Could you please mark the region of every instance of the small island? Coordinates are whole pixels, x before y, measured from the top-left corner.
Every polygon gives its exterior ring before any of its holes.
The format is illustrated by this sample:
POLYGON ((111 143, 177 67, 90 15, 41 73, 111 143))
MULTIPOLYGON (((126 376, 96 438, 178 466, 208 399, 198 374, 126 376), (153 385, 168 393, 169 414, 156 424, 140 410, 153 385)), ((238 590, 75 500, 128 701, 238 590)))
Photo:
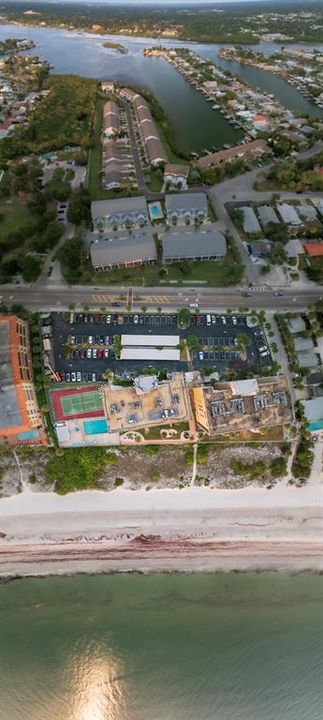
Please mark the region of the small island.
POLYGON ((110 41, 107 41, 103 43, 103 47, 116 50, 118 52, 121 54, 126 54, 128 53, 128 49, 126 47, 119 43, 110 41))
POLYGON ((28 50, 37 47, 33 40, 25 39, 9 38, 0 42, 0 55, 5 55, 28 50))

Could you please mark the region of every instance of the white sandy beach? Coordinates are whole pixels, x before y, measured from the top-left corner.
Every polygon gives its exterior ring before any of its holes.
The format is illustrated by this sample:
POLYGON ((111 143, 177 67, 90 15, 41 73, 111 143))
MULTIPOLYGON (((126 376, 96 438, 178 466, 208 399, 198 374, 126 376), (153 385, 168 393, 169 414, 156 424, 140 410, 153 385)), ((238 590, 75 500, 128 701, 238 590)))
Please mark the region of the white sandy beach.
POLYGON ((133 491, 119 489, 110 493, 91 491, 71 494, 63 497, 50 493, 26 492, 0 501, 0 576, 37 575, 90 572, 139 571, 144 572, 257 570, 274 569, 323 571, 323 489, 321 485, 310 485, 300 489, 281 483, 271 490, 251 487, 240 490, 214 490, 193 487, 181 490, 133 491))

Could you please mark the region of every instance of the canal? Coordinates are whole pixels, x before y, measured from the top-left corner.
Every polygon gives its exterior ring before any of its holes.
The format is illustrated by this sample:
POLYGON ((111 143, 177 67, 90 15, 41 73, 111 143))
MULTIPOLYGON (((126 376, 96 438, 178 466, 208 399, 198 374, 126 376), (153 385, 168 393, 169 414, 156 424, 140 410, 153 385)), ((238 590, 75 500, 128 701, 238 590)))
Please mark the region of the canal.
MULTIPOLYGON (((214 110, 201 94, 188 84, 184 78, 164 59, 143 56, 142 49, 161 42, 150 38, 131 38, 120 36, 97 36, 84 33, 71 32, 54 28, 42 28, 8 25, 1 25, 0 30, 0 40, 10 37, 31 38, 38 45, 32 52, 50 63, 56 73, 73 73, 99 79, 110 79, 148 88, 156 97, 173 124, 178 145, 184 152, 198 152, 228 143, 233 144, 239 141, 243 136, 242 132, 231 126, 219 112, 214 110), (117 54, 114 50, 103 47, 103 42, 107 39, 120 42, 129 49, 127 54, 117 54)), ((194 43, 171 42, 162 40, 163 45, 190 47, 202 55, 208 57, 254 86, 273 94, 285 106, 295 112, 315 116, 322 115, 322 111, 281 78, 260 69, 242 66, 237 63, 223 60, 218 56, 219 45, 205 45, 194 43)), ((258 49, 265 49, 262 44, 258 49)))

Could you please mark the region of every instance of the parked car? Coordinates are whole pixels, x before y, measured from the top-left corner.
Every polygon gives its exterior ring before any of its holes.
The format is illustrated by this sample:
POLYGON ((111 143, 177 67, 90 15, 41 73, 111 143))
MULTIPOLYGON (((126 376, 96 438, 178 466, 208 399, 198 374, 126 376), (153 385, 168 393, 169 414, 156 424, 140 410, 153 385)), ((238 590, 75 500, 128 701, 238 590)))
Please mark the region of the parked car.
POLYGON ((106 348, 104 351, 104 358, 107 359, 108 359, 109 355, 109 350, 106 348))
POLYGON ((201 350, 199 353, 199 359, 200 361, 204 360, 204 354, 201 350))
POLYGON ((88 338, 88 342, 91 346, 93 343, 93 336, 90 335, 88 338))
POLYGON ((232 321, 233 325, 237 325, 237 318, 234 316, 232 316, 232 321))
POLYGON ((67 372, 65 377, 66 381, 66 382, 70 382, 71 378, 70 373, 67 372))
POLYGON ((97 377, 96 373, 92 373, 91 378, 92 382, 96 382, 97 378, 97 377))
POLYGON ((91 348, 88 348, 87 353, 87 358, 90 359, 92 358, 92 352, 91 348))
POLYGON ((81 372, 78 371, 76 375, 77 379, 77 382, 81 382, 81 372))
POLYGON ((106 322, 108 324, 112 323, 111 322, 111 315, 107 315, 106 322))
POLYGON ((92 355, 93 359, 97 359, 97 352, 98 352, 96 348, 94 348, 92 352, 92 355))
POLYGON ((139 319, 138 315, 134 315, 134 324, 138 324, 139 320, 139 319))
POLYGON ((105 339, 105 344, 108 345, 109 345, 110 341, 110 337, 108 336, 106 336, 105 339))
POLYGON ((72 382, 76 382, 76 374, 77 373, 73 372, 71 374, 71 380, 72 382))

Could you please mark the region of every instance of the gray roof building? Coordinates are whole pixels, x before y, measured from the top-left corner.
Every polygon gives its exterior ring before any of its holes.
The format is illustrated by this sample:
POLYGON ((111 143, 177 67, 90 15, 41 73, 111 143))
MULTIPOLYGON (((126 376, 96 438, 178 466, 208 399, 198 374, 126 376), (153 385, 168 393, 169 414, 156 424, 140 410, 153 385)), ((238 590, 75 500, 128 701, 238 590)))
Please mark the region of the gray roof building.
POLYGON ((288 258, 295 258, 306 253, 303 246, 301 242, 298 238, 291 238, 286 244, 284 247, 284 250, 288 258))
POLYGON ((222 233, 212 230, 203 231, 191 230, 192 231, 170 232, 160 236, 163 250, 163 258, 164 262, 174 262, 185 259, 198 260, 215 260, 222 259, 225 255, 227 251, 226 239, 222 233))
POLYGON ((207 199, 205 194, 201 192, 191 192, 193 193, 188 193, 166 194, 166 211, 168 216, 174 215, 191 215, 192 217, 200 215, 207 216, 207 199))
POLYGON ((296 317, 298 318, 290 318, 287 322, 288 327, 289 331, 293 334, 297 334, 305 331, 306 327, 305 321, 300 317, 296 317))
POLYGON ((109 136, 116 134, 120 131, 119 109, 117 105, 114 101, 109 101, 104 105, 103 116, 103 123, 104 133, 109 136))
POLYGON ((301 336, 299 337, 295 337, 294 341, 294 345, 296 352, 311 350, 314 348, 314 343, 312 339, 310 338, 306 338, 301 336))
POLYGON ((244 217, 243 226, 244 232, 249 233, 261 233, 261 227, 259 223, 256 215, 253 209, 249 206, 245 206, 240 208, 243 213, 244 217))
POLYGON ((300 205, 302 206, 297 206, 296 209, 299 214, 301 218, 305 218, 306 220, 313 221, 317 220, 317 214, 316 210, 313 205, 300 205))
POLYGON ((312 431, 323 428, 323 408, 322 397, 318 397, 311 399, 303 401, 302 402, 305 416, 307 421, 310 425, 309 429, 312 431), (315 425, 311 427, 312 422, 315 425))
POLYGON ((298 215, 296 211, 295 207, 284 203, 277 206, 277 210, 282 220, 285 224, 295 226, 302 225, 302 221, 298 215))
POLYGON ((92 221, 95 228, 99 224, 106 226, 112 225, 115 222, 121 224, 129 220, 135 222, 142 220, 148 220, 148 215, 145 197, 141 196, 139 197, 131 197, 106 200, 93 201, 91 204, 92 221))
POLYGON ((312 352, 299 352, 298 354, 297 352, 297 357, 298 363, 301 368, 312 368, 316 367, 319 363, 318 357, 316 353, 312 352))
POLYGON ((264 205, 257 208, 258 215, 260 220, 263 225, 266 225, 272 223, 277 224, 281 223, 275 211, 272 207, 268 205, 264 205))
POLYGON ((112 237, 98 240, 96 235, 94 240, 90 245, 90 254, 93 267, 97 270, 102 270, 128 266, 140 265, 146 263, 153 263, 157 260, 156 245, 153 237, 150 233, 139 235, 132 235, 126 234, 122 237, 112 237))

